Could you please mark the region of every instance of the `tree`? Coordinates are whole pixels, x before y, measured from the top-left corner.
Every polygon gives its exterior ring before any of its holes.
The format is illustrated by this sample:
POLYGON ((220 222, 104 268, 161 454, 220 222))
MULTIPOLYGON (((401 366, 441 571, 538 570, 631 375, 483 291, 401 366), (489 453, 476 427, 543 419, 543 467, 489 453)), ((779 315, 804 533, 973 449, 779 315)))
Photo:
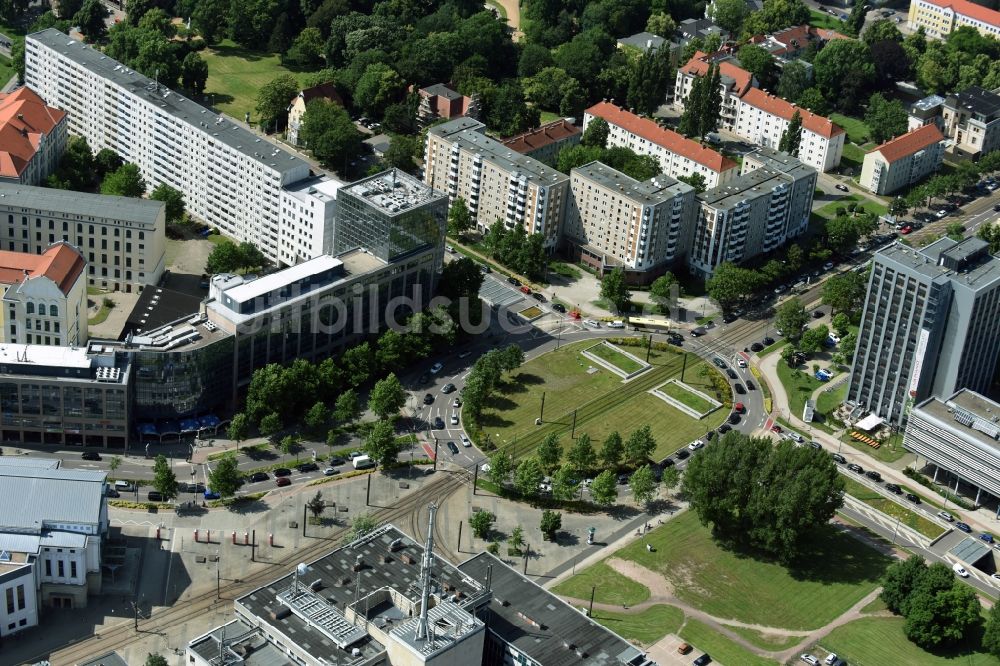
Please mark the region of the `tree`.
POLYGON ((591 496, 596 503, 603 506, 608 506, 615 502, 617 498, 617 480, 614 472, 610 469, 606 469, 596 476, 591 484, 590 489, 591 496))
POLYGON ((867 44, 859 41, 839 39, 829 42, 816 57, 813 64, 816 84, 822 92, 824 97, 838 108, 848 112, 853 111, 869 89, 874 80, 875 72, 870 49, 867 44))
POLYGON ((804 306, 798 298, 793 298, 782 303, 777 310, 774 321, 775 327, 781 331, 781 335, 790 341, 793 345, 801 339, 803 328, 809 321, 809 315, 804 306))
POLYGON ((706 289, 711 299, 715 301, 726 311, 730 310, 735 307, 743 300, 764 286, 765 282, 762 274, 752 270, 743 268, 731 262, 724 262, 714 269, 712 276, 706 281, 706 289))
POLYGON ((176 477, 172 470, 166 457, 161 454, 155 458, 153 469, 154 475, 152 484, 155 490, 160 493, 164 500, 169 501, 176 497, 178 493, 178 486, 176 477))
POLYGON ((635 471, 629 479, 629 485, 632 491, 635 501, 640 504, 648 504, 653 498, 656 486, 656 481, 650 467, 647 463, 635 471))
POLYGON ((168 666, 168 662, 163 656, 158 653, 148 653, 147 657, 144 663, 144 666, 168 666))
POLYGON ((847 334, 850 323, 850 318, 845 313, 841 312, 833 316, 831 323, 834 329, 840 337, 847 334))
POLYGON ((94 43, 102 40, 107 35, 107 27, 105 22, 108 12, 100 0, 86 0, 73 18, 73 22, 86 37, 87 42, 94 43))
MULTIPOLYGON (((904 633, 910 640, 925 649, 933 649, 956 644, 971 635, 981 622, 981 606, 975 591, 971 587, 957 583, 951 575, 950 587, 933 594, 919 589, 908 599, 908 605, 904 633)), ((936 563, 932 567, 948 568, 940 563, 936 563)), ((930 574, 931 567, 925 577, 930 574)))
POLYGON ((474 512, 469 521, 469 523, 475 537, 482 539, 486 539, 492 530, 492 526, 495 520, 495 515, 488 511, 480 510, 474 512))
POLYGON ((580 474, 584 474, 595 467, 597 463, 597 456, 592 445, 590 437, 586 434, 582 434, 574 443, 570 448, 567 454, 567 459, 574 471, 580 474))
POLYGON ((223 242, 215 245, 210 253, 206 263, 206 271, 211 274, 236 272, 240 267, 241 259, 238 246, 230 242, 223 242))
POLYGON ((897 100, 887 101, 879 92, 870 96, 868 108, 864 116, 865 122, 871 130, 871 139, 877 143, 881 143, 907 132, 908 115, 901 103, 897 100))
MULTIPOLYGON (((753 74, 757 79, 761 86, 771 89, 775 85, 777 78, 777 68, 774 57, 770 52, 758 45, 748 43, 740 48, 738 52, 738 59, 742 67, 753 74)), ((730 3, 735 0, 723 0, 730 3)))
POLYGON ((544 537, 554 542, 556 533, 562 526, 561 513, 553 510, 546 510, 545 509, 542 514, 539 527, 544 537))
POLYGON ((304 418, 304 423, 311 432, 316 433, 320 433, 329 419, 330 414, 325 405, 322 401, 318 401, 309 409, 304 418))
POLYGON ((381 419, 390 419, 396 416, 405 404, 406 400, 406 393, 395 374, 390 372, 386 377, 376 382, 370 393, 368 405, 370 410, 381 419))
POLYGON ((474 223, 465 201, 462 197, 457 197, 451 204, 449 208, 448 221, 448 234, 455 237, 460 237, 466 232, 472 228, 474 223))
POLYGON ((862 35, 862 40, 870 46, 878 42, 889 41, 900 43, 903 39, 901 32, 893 22, 887 19, 879 19, 872 22, 864 31, 862 35))
POLYGON ((497 486, 502 488, 510 476, 511 473, 514 469, 513 457, 507 452, 498 450, 491 455, 489 461, 489 468, 487 472, 489 480, 497 486))
POLYGON ((676 304, 677 298, 681 292, 677 280, 672 273, 668 272, 653 281, 650 286, 650 295, 653 300, 659 307, 661 312, 668 312, 670 307, 676 304))
POLYGON ((777 90, 778 95, 783 98, 794 103, 800 103, 801 95, 806 89, 810 87, 810 78, 808 70, 804 64, 798 60, 794 60, 785 64, 780 75, 777 90))
POLYGON ((563 451, 562 447, 558 442, 558 437, 555 433, 547 435, 541 443, 536 451, 537 459, 543 469, 548 472, 554 470, 559 464, 562 458, 563 451))
POLYGON ((271 130, 277 130, 285 125, 289 103, 299 93, 299 85, 296 79, 290 74, 286 74, 274 78, 259 88, 256 97, 256 104, 255 109, 259 117, 258 125, 266 131, 271 130))
POLYGON ((227 428, 227 437, 235 443, 238 451, 240 442, 245 441, 249 434, 249 420, 246 414, 241 412, 234 414, 227 428))
POLYGON ((656 446, 656 441, 652 435, 650 426, 647 424, 632 432, 625 442, 623 448, 625 460, 632 466, 637 466, 640 464, 645 463, 655 450, 656 446))
POLYGON ((57 4, 58 10, 58 18, 64 20, 73 20, 78 11, 79 12, 83 5, 83 0, 63 0, 57 4))
POLYGON ((553 473, 551 481, 551 490, 553 498, 564 501, 573 499, 576 493, 579 480, 576 472, 572 465, 567 463, 563 465, 553 473))
POLYGON ((282 57, 282 63, 303 68, 311 68, 322 65, 325 41, 320 30, 315 27, 306 27, 294 40, 282 57))
POLYGON ((484 278, 478 264, 466 256, 445 264, 439 284, 439 294, 454 301, 464 297, 474 304, 478 301, 478 294, 484 278))
POLYGON ((532 77, 523 82, 524 93, 527 100, 540 108, 551 110, 557 110, 563 94, 563 88, 576 80, 561 68, 552 66, 542 69, 532 77))
POLYGON ((383 419, 376 422, 371 429, 365 441, 364 450, 369 457, 378 463, 383 470, 395 464, 399 450, 399 445, 396 440, 393 424, 390 420, 383 419))
POLYGON ((108 174, 101 183, 101 193, 107 195, 113 195, 137 198, 142 196, 146 189, 146 184, 137 165, 132 163, 126 163, 113 172, 108 174))
POLYGON ((591 147, 606 148, 607 141, 610 129, 607 122, 603 118, 595 117, 587 124, 580 141, 581 145, 591 147))
POLYGON ((669 466, 663 470, 662 477, 662 483, 665 489, 671 491, 677 487, 681 479, 681 474, 679 469, 675 466, 669 466))
POLYGON ((822 303, 831 306, 833 312, 844 312, 853 320, 861 311, 867 289, 867 276, 853 271, 846 271, 830 278, 822 285, 822 303))
POLYGON ((964 238, 965 226, 961 223, 950 223, 946 228, 946 235, 953 240, 960 241, 964 238))
POLYGON ((802 120, 798 109, 796 109, 793 114, 785 131, 780 140, 778 149, 785 152, 794 157, 798 155, 800 140, 801 140, 802 120))
POLYGON ((317 491, 316 493, 306 504, 307 509, 313 514, 314 518, 319 518, 325 509, 326 505, 324 500, 320 491, 317 491))
POLYGON ((375 63, 368 66, 358 81, 354 91, 354 102, 369 115, 381 118, 387 106, 403 97, 405 93, 406 84, 397 72, 388 65, 381 63, 375 63))
POLYGON ((524 79, 532 77, 538 72, 547 67, 551 66, 553 62, 550 50, 541 45, 532 43, 528 43, 523 46, 518 63, 518 77, 524 79))
POLYGON ((191 14, 192 25, 202 37, 207 45, 213 45, 224 34, 225 24, 221 19, 225 14, 230 4, 229 0, 200 0, 191 14))
POLYGON ((307 103, 300 132, 300 137, 304 145, 312 152, 315 157, 331 168, 344 169, 349 158, 359 153, 362 142, 362 137, 345 109, 337 103, 323 99, 316 99, 307 103))
POLYGON ((534 457, 530 457, 521 461, 516 469, 514 479, 514 487, 522 496, 532 497, 538 494, 539 489, 539 485, 544 477, 544 473, 538 458, 534 457))
POLYGON ((11 48, 11 59, 14 70, 17 76, 17 81, 18 85, 24 84, 25 56, 24 40, 19 40, 14 42, 11 48))
POLYGON ((514 550, 520 551, 522 546, 524 545, 524 534, 523 529, 520 525, 516 525, 511 531, 508 542, 514 550))
POLYGON ((149 199, 160 201, 165 204, 165 216, 167 222, 175 222, 183 219, 185 212, 185 204, 182 192, 166 183, 162 183, 154 189, 150 195, 149 199))
POLYGON ((982 640, 983 647, 991 654, 995 657, 1000 658, 1000 605, 994 604, 989 613, 985 625, 982 640))
POLYGON ((378 519, 371 514, 363 514, 356 517, 353 521, 351 527, 345 535, 343 543, 347 544, 357 540, 375 530, 379 525, 378 519))
POLYGON ((600 458, 605 467, 614 470, 620 465, 624 454, 623 442, 621 436, 617 431, 614 431, 604 440, 600 454, 600 458))
POLYGON ((669 14, 661 12, 656 14, 651 14, 648 19, 645 27, 648 32, 668 39, 672 37, 677 28, 677 24, 669 14))
POLYGON ((94 172, 99 180, 104 178, 107 174, 115 171, 124 164, 123 160, 114 150, 107 148, 103 148, 93 157, 93 164, 94 172))
POLYGON ((905 198, 896 196, 890 204, 888 212, 892 215, 897 216, 905 215, 909 211, 909 206, 905 198))
POLYGON ((282 430, 283 426, 280 418, 277 413, 271 412, 263 417, 260 421, 259 426, 259 430, 261 435, 269 439, 282 430))
POLYGON ((707 188, 707 184, 703 175, 699 173, 692 173, 685 176, 678 176, 677 180, 684 182, 692 186, 697 194, 704 192, 707 188))
POLYGON ((744 21, 747 17, 749 13, 747 5, 743 0, 714 0, 709 6, 709 17, 718 25, 733 35, 739 35, 744 21))
POLYGON ((283 454, 288 455, 297 450, 300 439, 297 434, 289 434, 282 438, 279 443, 279 448, 283 454))
POLYGON ((860 35, 862 28, 864 24, 868 8, 864 2, 855 4, 846 22, 846 26, 852 35, 860 35))
POLYGON ((922 556, 914 554, 905 560, 894 563, 887 567, 882 579, 882 589, 880 597, 886 605, 888 609, 894 613, 902 614, 907 600, 927 571, 927 565, 922 556))
POLYGON ((121 456, 113 456, 109 462, 109 471, 112 476, 115 472, 121 465, 123 461, 121 456))
POLYGON ((621 267, 616 267, 610 273, 606 273, 602 278, 600 284, 600 296, 611 305, 616 312, 621 313, 625 312, 631 298, 631 293, 626 282, 624 271, 621 267))
POLYGON ((811 354, 819 353, 823 348, 825 343, 829 336, 829 329, 824 324, 814 328, 808 329, 802 334, 800 342, 798 346, 800 350, 806 353, 811 354))
POLYGON ((202 58, 198 52, 192 51, 186 55, 181 63, 180 74, 182 86, 186 89, 191 91, 197 95, 202 95, 205 89, 209 72, 207 62, 202 58))
POLYGON ((814 113, 822 115, 828 115, 830 107, 826 100, 822 91, 817 86, 811 86, 804 90, 798 97, 798 105, 814 113))
POLYGON ((238 467, 238 462, 234 455, 227 455, 218 460, 210 469, 208 476, 208 482, 209 488, 217 493, 223 498, 233 497, 244 481, 238 467))

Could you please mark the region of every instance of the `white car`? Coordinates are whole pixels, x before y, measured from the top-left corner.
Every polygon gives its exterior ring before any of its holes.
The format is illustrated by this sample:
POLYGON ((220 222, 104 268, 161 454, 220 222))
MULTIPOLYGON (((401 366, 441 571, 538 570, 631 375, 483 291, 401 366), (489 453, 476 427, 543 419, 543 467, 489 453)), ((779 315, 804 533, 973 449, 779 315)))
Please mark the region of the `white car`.
POLYGON ((439 362, 435 363, 430 369, 430 373, 433 374, 438 374, 443 368, 443 364, 439 362))
POLYGON ((838 657, 836 653, 830 653, 823 662, 828 666, 831 666, 837 661, 838 657))
POLYGON ((582 324, 595 328, 600 328, 600 322, 597 321, 592 319, 586 319, 588 320, 583 320, 582 324))
POLYGON ((738 367, 742 368, 746 368, 748 365, 746 360, 741 357, 738 357, 736 361, 738 367))
POLYGON ((483 473, 489 473, 491 469, 491 465, 488 463, 484 463, 480 468, 483 473))
POLYGON ((460 398, 456 396, 453 401, 452 403, 452 407, 455 408, 460 408, 461 404, 460 398))
POLYGON ((465 433, 461 433, 460 438, 461 442, 464 447, 470 447, 473 445, 472 444, 470 440, 465 433))
POLYGON ((808 653, 805 653, 800 656, 800 660, 812 666, 818 666, 820 662, 816 657, 808 653))
POLYGON ((333 476, 337 474, 337 472, 336 468, 331 467, 327 467, 323 472, 324 476, 333 476))
POLYGON ((692 451, 698 450, 704 446, 704 441, 699 439, 694 441, 690 443, 688 448, 692 451))
POLYGON ((623 329, 625 326, 623 321, 620 320, 616 320, 608 323, 608 328, 617 329, 623 329))
POLYGON ((453 425, 458 425, 459 421, 459 418, 457 413, 452 413, 450 417, 450 424, 453 425))
POLYGON ((947 522, 954 522, 954 517, 948 512, 942 510, 937 513, 938 517, 947 522))
POLYGON ((955 574, 963 578, 969 578, 969 573, 961 564, 956 562, 952 568, 955 574))

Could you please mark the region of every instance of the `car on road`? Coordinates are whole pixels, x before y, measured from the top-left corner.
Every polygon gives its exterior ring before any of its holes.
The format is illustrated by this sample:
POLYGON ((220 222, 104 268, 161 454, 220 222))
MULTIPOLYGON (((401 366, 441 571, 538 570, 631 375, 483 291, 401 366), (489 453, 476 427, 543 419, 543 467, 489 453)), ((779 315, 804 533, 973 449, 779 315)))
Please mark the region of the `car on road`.
POLYGON ((847 465, 847 469, 858 474, 864 474, 864 468, 859 465, 855 463, 851 463, 847 465))
POLYGON ((519 291, 524 294, 529 295, 533 292, 532 291, 530 287, 526 285, 523 285, 519 287, 519 291))
POLYGON ((812 666, 818 666, 820 662, 818 658, 808 653, 805 653, 800 656, 800 660, 805 663, 809 664, 812 666))
POLYGON ((434 398, 433 394, 429 393, 426 393, 423 399, 423 404, 428 405, 432 404, 434 402, 434 398))
POLYGON ((762 350, 763 350, 764 346, 759 342, 755 342, 750 345, 750 350, 754 352, 758 352, 762 350))
POLYGON ((298 465, 296 469, 300 473, 306 473, 316 471, 319 469, 318 464, 314 462, 308 462, 298 465))
POLYGON ((456 396, 452 402, 452 407, 455 408, 460 408, 462 404, 460 397, 456 396))
POLYGON ((704 447, 704 441, 699 439, 692 442, 687 447, 692 451, 696 451, 704 447))
POLYGON ((952 568, 955 574, 963 578, 969 578, 969 573, 960 563, 956 562, 952 568))
POLYGON ((834 268, 835 264, 832 262, 826 262, 823 266, 823 270, 825 271, 829 271, 834 268))
POLYGON ((921 502, 920 498, 916 495, 912 493, 907 493, 906 495, 906 499, 913 503, 918 504, 922 503, 921 502))
POLYGON ((458 425, 459 421, 459 419, 458 414, 453 412, 450 417, 450 424, 453 425, 458 425))
POLYGON ((325 476, 333 476, 337 474, 338 473, 338 469, 334 467, 328 467, 323 470, 324 477, 325 476))
POLYGON ((731 379, 737 379, 738 377, 737 373, 731 368, 726 367, 726 372, 727 376, 731 379))
POLYGON ((882 478, 879 472, 872 470, 870 470, 865 473, 866 477, 876 482, 881 482, 882 478))
POLYGON ((265 472, 259 471, 261 472, 256 472, 251 475, 249 480, 254 483, 268 480, 271 477, 265 472))
POLYGON ((837 463, 842 464, 846 464, 847 460, 844 456, 838 453, 831 453, 831 458, 837 463))
POLYGON ((705 666, 712 662, 712 658, 706 652, 693 661, 693 666, 705 666))
POLYGON ((971 533, 971 527, 967 523, 961 522, 956 522, 955 527, 961 531, 967 533, 971 533))
POLYGON ((744 413, 745 411, 745 406, 742 402, 738 402, 734 404, 734 411, 738 412, 739 413, 744 413))
POLYGON ((443 364, 440 362, 435 362, 430 369, 430 374, 438 374, 443 368, 443 364))
POLYGON ((724 323, 728 324, 734 322, 739 318, 735 314, 731 313, 725 313, 722 318, 724 323))
POLYGON ((150 491, 147 495, 148 501, 153 502, 163 502, 163 497, 161 493, 157 491, 150 491))
POLYGON ((900 233, 904 235, 907 235, 913 232, 913 227, 909 225, 905 225, 900 229, 900 233))
POLYGON ((96 452, 90 451, 86 451, 82 453, 81 457, 83 460, 94 461, 101 461, 101 456, 96 452))
POLYGON ((819 309, 815 309, 817 310, 813 310, 812 315, 813 318, 816 319, 820 318, 824 316, 824 312, 819 309))
POLYGON ((290 476, 292 472, 289 468, 278 468, 273 470, 273 474, 276 478, 281 477, 290 476))
POLYGON ((775 340, 769 336, 768 336, 764 338, 761 342, 765 347, 771 345, 775 343, 775 340))
POLYGON ((949 512, 941 510, 937 514, 938 517, 947 522, 954 522, 954 517, 949 512))
POLYGON ((346 464, 348 462, 344 458, 340 457, 332 457, 327 460, 329 465, 334 466, 341 466, 346 464))
POLYGON ((211 489, 206 489, 203 494, 204 500, 217 500, 221 498, 220 494, 211 489))
POLYGON ((472 350, 467 350, 458 354, 458 358, 460 359, 464 359, 468 357, 472 354, 472 350))
POLYGON ((719 435, 723 435, 728 432, 732 429, 730 424, 728 423, 723 423, 718 429, 719 435))
POLYGON ((287 477, 281 477, 276 479, 276 485, 279 487, 285 487, 291 485, 291 480, 287 477))
POLYGON ((689 457, 690 454, 688 450, 684 449, 679 449, 681 450, 676 451, 675 455, 678 460, 683 460, 689 457))
POLYGON ((506 278, 506 281, 510 284, 514 286, 521 286, 521 282, 516 278, 511 276, 506 278))
POLYGON ((773 424, 771 428, 772 432, 779 434, 783 433, 783 429, 780 425, 776 424, 773 424))
POLYGON ((740 383, 736 383, 735 385, 734 383, 734 389, 736 393, 741 395, 746 393, 746 390, 744 386, 740 383))
POLYGON ((439 416, 434 418, 433 425, 433 429, 439 430, 444 429, 445 425, 443 419, 439 416))
POLYGON ((705 335, 707 332, 707 328, 699 326, 691 331, 690 334, 691 337, 699 337, 705 335))
POLYGON ((592 319, 587 319, 582 322, 585 326, 596 328, 600 328, 600 322, 592 319))
POLYGON ((1000 212, 1000 203, 994 205, 993 210, 996 212, 1000 212))
POLYGON ((565 313, 567 311, 566 310, 565 306, 559 303, 556 303, 552 305, 552 309, 557 312, 561 313, 565 313))
POLYGON ((446 383, 442 388, 442 393, 446 394, 450 394, 456 390, 456 386, 452 383, 446 383))
POLYGON ((741 419, 740 414, 733 412, 735 413, 731 413, 728 419, 730 424, 735 425, 739 423, 741 419))
POLYGON ((839 190, 840 191, 847 192, 850 190, 849 189, 846 185, 839 183, 835 185, 835 189, 839 190))
POLYGON ((981 533, 979 536, 980 539, 986 543, 990 544, 994 544, 994 538, 992 534, 986 533, 981 533))
POLYGON ((547 302, 547 300, 543 294, 539 292, 535 292, 530 295, 535 299, 535 300, 542 303, 547 302))
POLYGON ((465 433, 461 433, 460 438, 462 445, 467 448, 472 446, 471 441, 465 433))
POLYGON ((785 285, 778 285, 773 289, 773 293, 777 295, 779 295, 787 291, 787 286, 785 285))
POLYGON ((448 449, 450 450, 453 455, 458 454, 459 450, 457 446, 454 442, 448 440, 447 445, 448 449))
POLYGON ((747 379, 749 380, 746 380, 746 386, 748 390, 756 390, 756 387, 752 380, 747 379))
POLYGON ((890 483, 886 483, 885 487, 888 491, 898 495, 903 493, 901 487, 896 484, 890 483))

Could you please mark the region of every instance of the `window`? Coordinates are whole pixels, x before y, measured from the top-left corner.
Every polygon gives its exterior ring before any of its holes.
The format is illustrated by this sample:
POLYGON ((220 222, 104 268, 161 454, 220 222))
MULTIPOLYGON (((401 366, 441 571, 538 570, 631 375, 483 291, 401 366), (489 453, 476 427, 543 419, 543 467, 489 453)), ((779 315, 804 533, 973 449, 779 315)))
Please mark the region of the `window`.
POLYGON ((7 613, 12 615, 15 611, 14 598, 14 592, 13 588, 7 588, 6 591, 7 613))
POLYGON ((49 315, 52 316, 58 316, 58 309, 57 305, 50 305, 49 308, 49 315))
POLYGON ((70 576, 75 579, 77 576, 77 562, 75 561, 71 561, 70 564, 70 569, 71 573, 70 576))
POLYGON ((26 313, 29 314, 35 314, 34 303, 31 302, 27 302, 26 305, 26 313))
POLYGON ((57 563, 58 577, 63 578, 65 575, 64 561, 62 560, 58 560, 57 563))
POLYGON ((18 610, 22 610, 26 607, 25 598, 25 588, 23 584, 17 586, 17 604, 18 610))

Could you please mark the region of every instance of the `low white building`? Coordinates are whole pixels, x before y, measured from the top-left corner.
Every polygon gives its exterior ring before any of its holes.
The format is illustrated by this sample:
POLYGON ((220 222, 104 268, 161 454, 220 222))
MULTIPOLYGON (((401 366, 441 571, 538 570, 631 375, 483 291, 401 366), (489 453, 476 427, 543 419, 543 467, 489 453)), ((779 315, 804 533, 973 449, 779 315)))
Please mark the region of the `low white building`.
POLYGON ((927 124, 886 142, 866 153, 863 163, 859 184, 873 193, 880 195, 888 195, 917 182, 938 170, 942 162, 944 151, 944 136, 935 124, 927 124))
POLYGON ((278 245, 279 261, 287 265, 293 265, 326 254, 333 254, 333 231, 337 192, 344 183, 330 176, 321 176, 293 183, 281 191, 281 222, 278 245))

